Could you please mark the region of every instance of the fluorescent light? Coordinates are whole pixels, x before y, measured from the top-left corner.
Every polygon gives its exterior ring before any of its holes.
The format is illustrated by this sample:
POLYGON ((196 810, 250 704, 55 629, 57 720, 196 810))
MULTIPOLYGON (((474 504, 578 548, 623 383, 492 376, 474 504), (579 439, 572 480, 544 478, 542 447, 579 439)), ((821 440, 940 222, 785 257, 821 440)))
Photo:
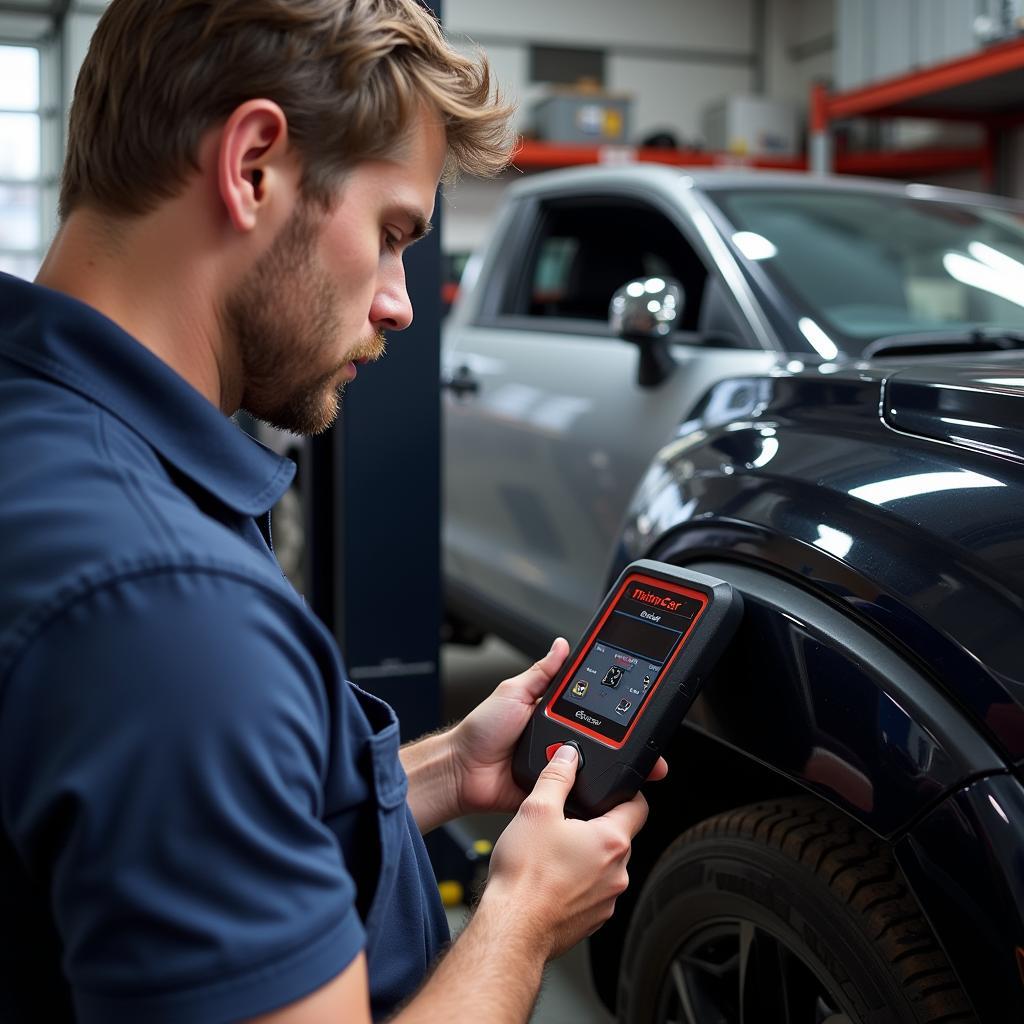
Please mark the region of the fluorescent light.
POLYGON ((749 464, 753 468, 762 468, 770 462, 778 452, 780 447, 778 439, 774 437, 763 437, 762 442, 762 452, 749 464))
POLYGON ((955 252, 947 252, 943 257, 943 265, 952 278, 964 284, 983 290, 1024 307, 1024 275, 1008 274, 1004 271, 995 269, 992 265, 955 252))
POLYGON ((767 238, 757 233, 749 231, 740 231, 733 234, 732 240, 740 250, 745 257, 753 261, 757 261, 771 258, 778 254, 777 247, 767 238))
POLYGON ((1024 263, 984 243, 973 241, 967 245, 968 252, 978 261, 1015 279, 1019 282, 1024 281, 1024 263))
POLYGON ((941 422, 950 425, 984 429, 1002 429, 994 424, 966 420, 950 417, 940 417, 941 422))
POLYGON ((1006 486, 1001 482, 971 471, 955 471, 918 474, 881 481, 855 488, 849 492, 852 496, 875 505, 883 505, 890 502, 929 493, 963 489, 973 489, 1006 486))
POLYGON ((993 796, 989 794, 989 802, 998 815, 1008 824, 1010 823, 1007 815, 1003 809, 993 796))
POLYGON ((818 525, 819 537, 812 543, 820 548, 827 551, 839 558, 844 558, 849 552, 852 546, 853 540, 851 536, 843 532, 824 525, 818 525))
POLYGON ((805 337, 823 359, 828 360, 834 360, 839 354, 839 349, 817 323, 808 317, 802 317, 798 323, 799 328, 805 337))

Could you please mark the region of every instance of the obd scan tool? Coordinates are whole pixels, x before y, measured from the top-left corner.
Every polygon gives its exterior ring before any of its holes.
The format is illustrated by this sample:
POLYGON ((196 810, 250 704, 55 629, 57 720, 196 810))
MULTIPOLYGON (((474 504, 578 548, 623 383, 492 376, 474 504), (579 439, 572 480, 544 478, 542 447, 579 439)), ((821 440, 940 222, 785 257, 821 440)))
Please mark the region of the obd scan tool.
POLYGON ((665 744, 672 738, 708 674, 732 637, 742 615, 742 599, 727 582, 656 561, 639 560, 626 567, 535 710, 513 755, 513 776, 528 792, 548 760, 562 743, 572 743, 580 753, 576 780, 566 804, 567 814, 589 819, 632 797, 645 780, 665 744))

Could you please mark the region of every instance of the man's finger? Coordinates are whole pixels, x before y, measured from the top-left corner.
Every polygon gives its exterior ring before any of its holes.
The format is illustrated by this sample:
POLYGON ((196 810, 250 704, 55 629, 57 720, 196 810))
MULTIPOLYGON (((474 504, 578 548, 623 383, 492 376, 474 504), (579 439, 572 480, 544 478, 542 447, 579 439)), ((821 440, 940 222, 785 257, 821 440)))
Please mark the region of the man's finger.
POLYGON ((563 637, 558 637, 554 641, 548 653, 526 670, 508 681, 520 690, 526 700, 532 702, 542 696, 552 678, 562 665, 569 652, 569 644, 563 637))
POLYGON ((647 781, 658 781, 666 777, 668 771, 668 767, 667 763, 663 757, 660 756, 647 777, 647 781))
POLYGON ((534 787, 532 796, 564 808, 565 801, 575 780, 578 767, 578 752, 572 744, 563 744, 555 752, 551 759, 539 775, 534 787))
POLYGON ((603 817, 618 828, 625 828, 631 838, 637 834, 646 822, 649 808, 646 800, 639 791, 632 799, 616 806, 607 812, 603 817))

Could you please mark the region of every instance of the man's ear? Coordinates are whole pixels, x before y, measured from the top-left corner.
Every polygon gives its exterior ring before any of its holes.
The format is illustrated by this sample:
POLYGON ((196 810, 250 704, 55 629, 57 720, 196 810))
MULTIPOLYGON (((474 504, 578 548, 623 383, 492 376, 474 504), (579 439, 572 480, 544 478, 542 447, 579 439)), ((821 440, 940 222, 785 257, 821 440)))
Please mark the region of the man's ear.
POLYGON ((287 118, 279 105, 265 98, 245 102, 234 110, 223 126, 216 154, 219 194, 232 225, 240 233, 255 229, 261 211, 268 205, 269 200, 295 188, 294 175, 286 173, 290 166, 287 118))

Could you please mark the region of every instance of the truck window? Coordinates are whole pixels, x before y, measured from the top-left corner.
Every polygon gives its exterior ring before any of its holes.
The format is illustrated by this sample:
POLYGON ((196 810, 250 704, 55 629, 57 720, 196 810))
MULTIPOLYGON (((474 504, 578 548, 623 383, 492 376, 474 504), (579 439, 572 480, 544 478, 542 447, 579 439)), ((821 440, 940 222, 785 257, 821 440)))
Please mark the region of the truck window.
POLYGON ((686 297, 680 329, 697 330, 707 271, 694 250, 664 214, 645 204, 626 200, 574 199, 549 202, 542 207, 540 227, 525 261, 523 277, 507 296, 502 313, 537 318, 561 318, 607 322, 610 300, 617 289, 634 278, 649 276, 675 277, 682 283, 686 297))

